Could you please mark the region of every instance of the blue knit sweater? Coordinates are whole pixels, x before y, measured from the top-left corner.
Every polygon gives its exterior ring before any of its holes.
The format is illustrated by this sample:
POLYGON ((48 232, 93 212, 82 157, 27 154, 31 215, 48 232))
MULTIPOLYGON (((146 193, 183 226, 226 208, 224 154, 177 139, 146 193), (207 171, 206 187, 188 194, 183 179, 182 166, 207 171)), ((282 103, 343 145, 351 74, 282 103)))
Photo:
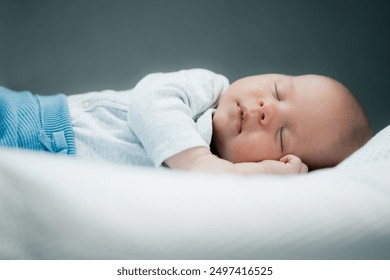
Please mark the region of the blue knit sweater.
POLYGON ((74 136, 73 132, 67 103, 65 95, 61 94, 50 96, 44 96, 34 95, 27 91, 17 92, 11 90, 0 86, 0 146, 12 147, 24 149, 47 151, 54 153, 58 153, 75 154, 74 136))

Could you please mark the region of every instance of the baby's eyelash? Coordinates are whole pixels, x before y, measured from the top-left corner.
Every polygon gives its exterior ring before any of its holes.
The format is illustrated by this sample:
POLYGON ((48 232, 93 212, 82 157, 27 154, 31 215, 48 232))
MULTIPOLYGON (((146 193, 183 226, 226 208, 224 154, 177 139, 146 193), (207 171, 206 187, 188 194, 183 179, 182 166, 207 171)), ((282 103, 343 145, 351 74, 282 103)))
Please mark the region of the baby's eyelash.
POLYGON ((277 83, 274 84, 275 93, 277 100, 280 101, 279 95, 277 87, 277 83))
POLYGON ((284 152, 283 141, 282 133, 283 131, 283 126, 280 130, 280 142, 282 154, 284 152))

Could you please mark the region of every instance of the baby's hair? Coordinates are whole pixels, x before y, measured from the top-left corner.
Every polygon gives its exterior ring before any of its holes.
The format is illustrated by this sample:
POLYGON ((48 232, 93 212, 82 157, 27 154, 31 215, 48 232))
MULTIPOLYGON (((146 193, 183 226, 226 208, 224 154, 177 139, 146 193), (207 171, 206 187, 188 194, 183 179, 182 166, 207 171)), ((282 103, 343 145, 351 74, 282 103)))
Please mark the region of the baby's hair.
POLYGON ((330 145, 328 153, 329 156, 310 162, 310 161, 306 163, 311 170, 321 168, 331 167, 335 166, 361 147, 369 141, 372 136, 372 131, 366 114, 363 108, 353 94, 342 84, 334 80, 338 85, 339 90, 337 92, 338 97, 346 113, 339 119, 340 121, 336 130, 338 135, 336 135, 334 143, 330 145))
POLYGON ((363 108, 358 101, 347 88, 345 93, 349 105, 349 109, 352 114, 352 118, 348 124, 346 124, 344 137, 343 142, 349 146, 349 150, 347 147, 348 155, 352 153, 356 150, 363 146, 372 136, 372 130, 370 125, 366 114, 363 108))

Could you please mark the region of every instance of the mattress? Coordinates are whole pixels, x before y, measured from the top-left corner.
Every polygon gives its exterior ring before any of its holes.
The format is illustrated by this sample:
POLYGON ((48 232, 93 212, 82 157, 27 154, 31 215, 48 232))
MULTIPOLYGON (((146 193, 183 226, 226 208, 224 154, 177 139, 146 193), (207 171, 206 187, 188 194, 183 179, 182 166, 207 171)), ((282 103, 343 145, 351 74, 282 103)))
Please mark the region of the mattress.
POLYGON ((37 152, 0 148, 0 259, 278 259, 390 259, 390 125, 378 133, 364 146, 336 167, 314 171, 307 174, 283 176, 269 175, 244 176, 134 167, 86 160, 37 152))

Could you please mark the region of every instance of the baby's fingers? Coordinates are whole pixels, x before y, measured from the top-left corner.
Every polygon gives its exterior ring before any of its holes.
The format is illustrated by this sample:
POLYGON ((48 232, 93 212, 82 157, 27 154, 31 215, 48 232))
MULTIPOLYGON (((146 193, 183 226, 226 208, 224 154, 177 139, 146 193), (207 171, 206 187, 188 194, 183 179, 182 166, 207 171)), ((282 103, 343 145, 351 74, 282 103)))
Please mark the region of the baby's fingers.
POLYGON ((280 161, 287 164, 288 163, 292 165, 298 164, 301 163, 300 157, 299 159, 297 156, 291 154, 287 154, 289 155, 286 155, 279 159, 279 161, 280 161))
POLYGON ((305 163, 301 162, 301 164, 300 168, 299 173, 307 173, 308 171, 308 167, 305 163))
POLYGON ((289 164, 296 173, 304 173, 308 172, 308 168, 307 165, 302 162, 300 158, 294 155, 290 154, 289 154, 278 160, 286 164, 289 164))

